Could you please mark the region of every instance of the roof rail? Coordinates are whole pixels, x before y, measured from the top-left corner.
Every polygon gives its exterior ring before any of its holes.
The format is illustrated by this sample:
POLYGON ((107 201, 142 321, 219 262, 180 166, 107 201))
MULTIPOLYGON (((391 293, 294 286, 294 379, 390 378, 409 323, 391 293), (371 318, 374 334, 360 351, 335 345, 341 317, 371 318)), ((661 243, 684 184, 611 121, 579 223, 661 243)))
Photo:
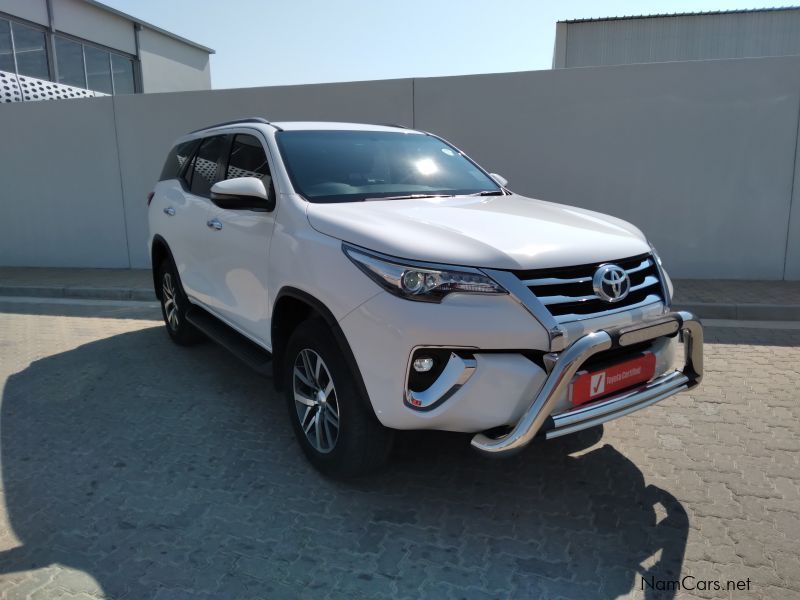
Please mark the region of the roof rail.
POLYGON ((392 127, 404 129, 408 129, 410 128, 404 125, 393 123, 378 123, 375 125, 378 125, 388 127, 392 127))
POLYGON ((265 119, 260 117, 252 117, 248 118, 243 118, 219 123, 203 127, 190 132, 191 133, 197 133, 205 130, 229 125, 233 125, 243 123, 258 123, 270 125, 279 131, 283 131, 281 128, 265 119))

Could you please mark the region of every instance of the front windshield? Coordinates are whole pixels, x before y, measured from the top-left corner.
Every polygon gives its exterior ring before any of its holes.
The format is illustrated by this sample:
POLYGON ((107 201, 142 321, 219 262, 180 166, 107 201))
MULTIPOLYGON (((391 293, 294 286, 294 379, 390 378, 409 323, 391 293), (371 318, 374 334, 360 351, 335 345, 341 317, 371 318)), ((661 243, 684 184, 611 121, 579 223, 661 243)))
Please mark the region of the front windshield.
POLYGON ((279 131, 276 136, 283 160, 296 191, 312 202, 346 202, 395 197, 492 193, 502 193, 501 187, 453 147, 433 136, 416 133, 330 130, 279 131))

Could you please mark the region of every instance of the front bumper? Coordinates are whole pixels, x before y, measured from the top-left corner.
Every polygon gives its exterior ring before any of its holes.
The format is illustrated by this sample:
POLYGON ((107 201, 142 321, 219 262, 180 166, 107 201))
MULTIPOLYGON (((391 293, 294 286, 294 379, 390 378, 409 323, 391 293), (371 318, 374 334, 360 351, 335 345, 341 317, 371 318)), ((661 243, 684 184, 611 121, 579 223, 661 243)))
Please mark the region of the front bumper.
POLYGON ((630 413, 655 403, 681 391, 696 387, 702 379, 703 367, 703 331, 699 320, 691 313, 679 311, 651 320, 620 328, 596 331, 578 339, 554 357, 546 380, 530 406, 508 434, 495 438, 480 433, 474 436, 471 443, 479 452, 495 456, 513 454, 528 445, 541 430, 548 439, 582 430, 630 413), (684 365, 682 369, 670 371, 632 390, 565 412, 551 416, 553 410, 581 366, 595 354, 619 347, 626 347, 677 333, 682 337, 684 344, 684 365))

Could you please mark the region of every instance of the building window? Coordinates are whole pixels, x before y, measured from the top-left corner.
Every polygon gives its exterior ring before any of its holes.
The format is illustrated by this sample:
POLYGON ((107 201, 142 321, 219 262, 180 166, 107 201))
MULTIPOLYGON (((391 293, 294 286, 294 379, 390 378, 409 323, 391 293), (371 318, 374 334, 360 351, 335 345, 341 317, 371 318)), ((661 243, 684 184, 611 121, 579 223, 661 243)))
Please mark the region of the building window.
POLYGON ((0 70, 12 72, 21 75, 44 79, 49 79, 48 62, 44 31, 15 22, 0 18, 0 70))
POLYGON ((115 54, 111 54, 111 62, 113 78, 114 94, 134 94, 135 90, 133 62, 131 59, 115 54))
POLYGON ((128 56, 110 51, 60 35, 54 36, 54 56, 48 56, 45 30, 0 17, 0 71, 47 80, 51 80, 49 65, 54 63, 57 83, 109 94, 135 94, 134 60, 128 56))
POLYGON ((113 90, 111 74, 110 56, 108 52, 92 47, 84 45, 84 52, 87 80, 87 88, 96 91, 108 94, 112 94, 113 90))
POLYGON ((55 49, 59 83, 71 85, 109 94, 130 94, 135 92, 133 60, 128 57, 85 44, 60 36, 55 36, 55 49))
POLYGON ((11 22, 12 39, 18 74, 43 79, 49 79, 49 74, 45 39, 45 35, 43 31, 31 28, 16 22, 11 22))
POLYGON ((0 18, 0 70, 10 72, 15 72, 13 50, 10 25, 9 21, 0 18))
POLYGON ((59 83, 82 88, 86 88, 86 75, 84 67, 83 53, 83 49, 81 44, 59 37, 55 37, 55 43, 56 63, 59 83))

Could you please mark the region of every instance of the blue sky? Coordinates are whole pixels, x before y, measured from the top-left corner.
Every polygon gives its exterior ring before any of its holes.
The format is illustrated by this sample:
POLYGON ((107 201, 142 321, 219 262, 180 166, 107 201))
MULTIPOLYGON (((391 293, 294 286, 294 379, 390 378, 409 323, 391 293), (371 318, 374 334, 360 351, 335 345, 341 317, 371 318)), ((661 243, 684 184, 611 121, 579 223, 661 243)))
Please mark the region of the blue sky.
MULTIPOLYGON (((545 3, 529 0, 171 0, 101 0, 108 5, 217 50, 212 59, 212 83, 215 88, 256 86, 547 69, 551 65, 556 21, 577 18, 751 8, 762 6, 748 1, 564 0, 545 3)), ((768 2, 772 6, 790 6, 792 2, 768 2)))

